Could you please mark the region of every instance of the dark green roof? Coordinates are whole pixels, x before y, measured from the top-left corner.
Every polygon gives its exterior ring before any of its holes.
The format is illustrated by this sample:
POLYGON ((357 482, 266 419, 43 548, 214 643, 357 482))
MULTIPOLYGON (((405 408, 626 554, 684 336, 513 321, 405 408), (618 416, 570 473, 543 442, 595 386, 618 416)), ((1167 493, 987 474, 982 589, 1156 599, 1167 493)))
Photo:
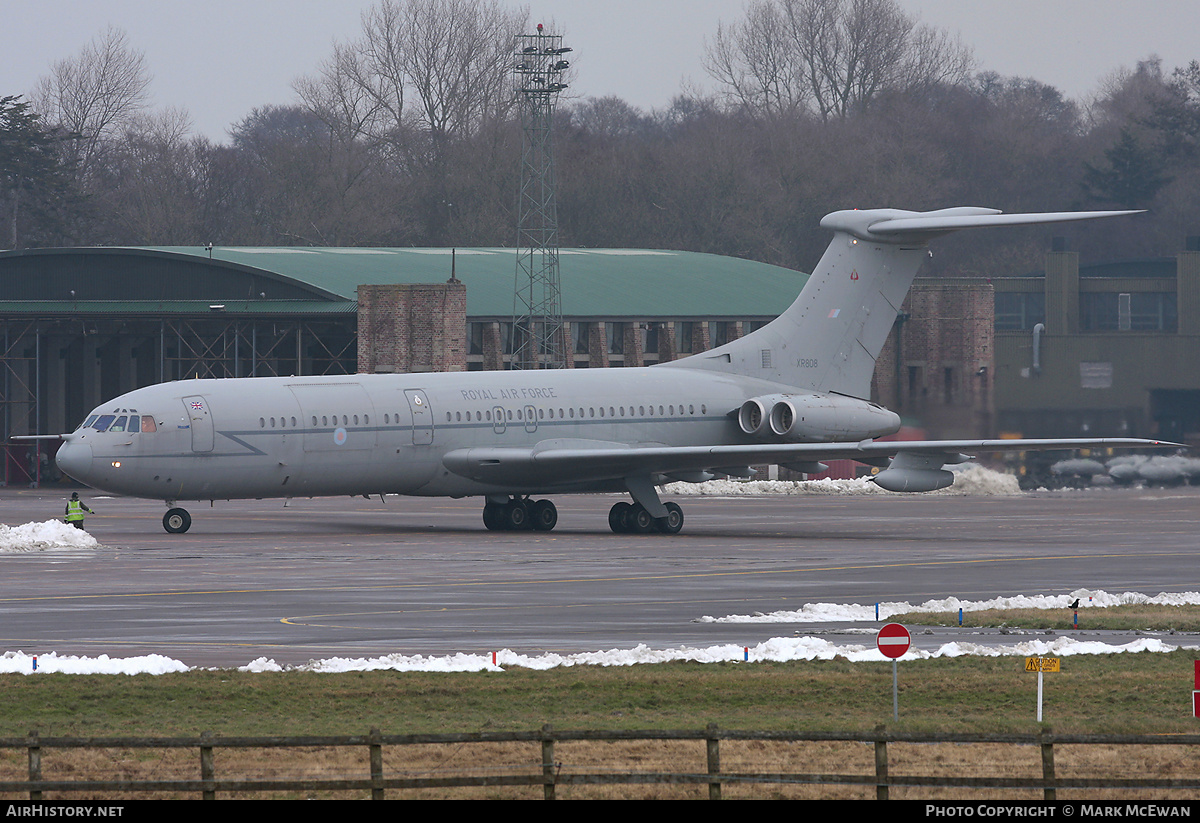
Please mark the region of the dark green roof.
MULTIPOLYGON (((0 311, 45 311, 48 304, 62 311, 71 302, 75 311, 204 311, 209 303, 224 303, 228 312, 274 313, 292 310, 323 313, 351 308, 359 285, 444 283, 451 275, 451 249, 413 248, 214 247, 210 252, 202 247, 106 247, 102 248, 26 250, 0 253, 0 311)), ((570 317, 765 317, 777 315, 790 304, 808 277, 802 273, 762 263, 715 255, 675 251, 623 249, 564 249, 559 252, 563 316, 570 317)), ((512 315, 516 273, 516 253, 508 248, 455 249, 455 275, 467 286, 467 315, 474 317, 504 317, 512 315)))

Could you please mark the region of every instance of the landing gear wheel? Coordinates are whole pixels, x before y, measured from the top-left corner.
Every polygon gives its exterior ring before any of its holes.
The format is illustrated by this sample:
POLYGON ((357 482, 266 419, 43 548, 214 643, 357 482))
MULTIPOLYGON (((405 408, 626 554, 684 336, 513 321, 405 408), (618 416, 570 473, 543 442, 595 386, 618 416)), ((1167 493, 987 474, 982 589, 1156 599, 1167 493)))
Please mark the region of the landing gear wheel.
POLYGON ((668 534, 676 534, 681 530, 683 523, 683 514, 680 506, 673 502, 669 502, 664 505, 668 512, 666 516, 655 521, 657 527, 660 532, 668 534))
POLYGON ((627 519, 627 531, 639 534, 647 534, 655 529, 656 521, 642 505, 637 504, 632 507, 627 519))
POLYGON ((483 511, 483 521, 486 528, 493 531, 502 530, 506 527, 506 521, 505 508, 489 502, 485 504, 483 511))
POLYGON ((615 533, 623 533, 627 532, 627 528, 625 524, 628 519, 628 514, 632 507, 630 503, 622 501, 613 505, 609 513, 609 521, 610 529, 615 533))
POLYGON ((525 500, 518 498, 514 498, 507 505, 504 510, 506 523, 506 528, 510 530, 523 530, 529 528, 529 512, 525 500))
POLYGON ((187 532, 191 524, 191 518, 189 513, 185 509, 179 508, 172 508, 166 512, 163 518, 163 525, 165 530, 169 533, 175 534, 187 532))
POLYGON ((533 529, 539 531, 551 531, 555 527, 558 517, 556 508, 551 500, 539 500, 530 507, 530 523, 533 529))

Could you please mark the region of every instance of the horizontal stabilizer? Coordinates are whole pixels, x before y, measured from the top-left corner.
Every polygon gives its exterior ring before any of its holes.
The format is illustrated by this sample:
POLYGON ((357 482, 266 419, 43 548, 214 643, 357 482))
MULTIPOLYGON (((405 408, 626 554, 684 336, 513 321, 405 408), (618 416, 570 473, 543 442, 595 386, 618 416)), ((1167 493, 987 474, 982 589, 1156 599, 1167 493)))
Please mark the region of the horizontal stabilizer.
POLYGON ((917 212, 893 209, 845 210, 831 213, 820 221, 823 227, 848 233, 861 239, 879 242, 917 242, 962 229, 1029 225, 1077 221, 1134 214, 1142 210, 1032 213, 1005 214, 993 209, 977 207, 961 207, 928 212, 917 212))

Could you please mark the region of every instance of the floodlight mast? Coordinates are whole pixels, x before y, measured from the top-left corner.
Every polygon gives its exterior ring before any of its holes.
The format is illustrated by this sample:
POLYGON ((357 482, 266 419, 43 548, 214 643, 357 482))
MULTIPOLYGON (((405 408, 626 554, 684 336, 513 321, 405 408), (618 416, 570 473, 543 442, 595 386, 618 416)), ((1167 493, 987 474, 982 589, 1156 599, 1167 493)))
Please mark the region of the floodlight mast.
POLYGON ((562 56, 572 50, 562 46, 562 36, 546 34, 538 23, 536 34, 516 35, 514 51, 513 87, 522 122, 522 164, 518 205, 516 281, 510 345, 512 353, 510 364, 511 369, 566 368, 569 364, 561 310, 555 168, 552 133, 553 117, 559 93, 568 86, 563 80, 570 63, 562 56))

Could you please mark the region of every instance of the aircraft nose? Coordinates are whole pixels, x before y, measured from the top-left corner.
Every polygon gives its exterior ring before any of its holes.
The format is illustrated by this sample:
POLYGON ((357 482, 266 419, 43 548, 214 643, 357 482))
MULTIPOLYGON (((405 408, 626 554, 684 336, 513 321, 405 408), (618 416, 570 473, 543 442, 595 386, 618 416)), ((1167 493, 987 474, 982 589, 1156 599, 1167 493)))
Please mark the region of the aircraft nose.
POLYGON ((78 443, 66 442, 61 445, 56 456, 56 463, 61 471, 76 480, 84 482, 90 472, 93 457, 90 445, 78 443))

